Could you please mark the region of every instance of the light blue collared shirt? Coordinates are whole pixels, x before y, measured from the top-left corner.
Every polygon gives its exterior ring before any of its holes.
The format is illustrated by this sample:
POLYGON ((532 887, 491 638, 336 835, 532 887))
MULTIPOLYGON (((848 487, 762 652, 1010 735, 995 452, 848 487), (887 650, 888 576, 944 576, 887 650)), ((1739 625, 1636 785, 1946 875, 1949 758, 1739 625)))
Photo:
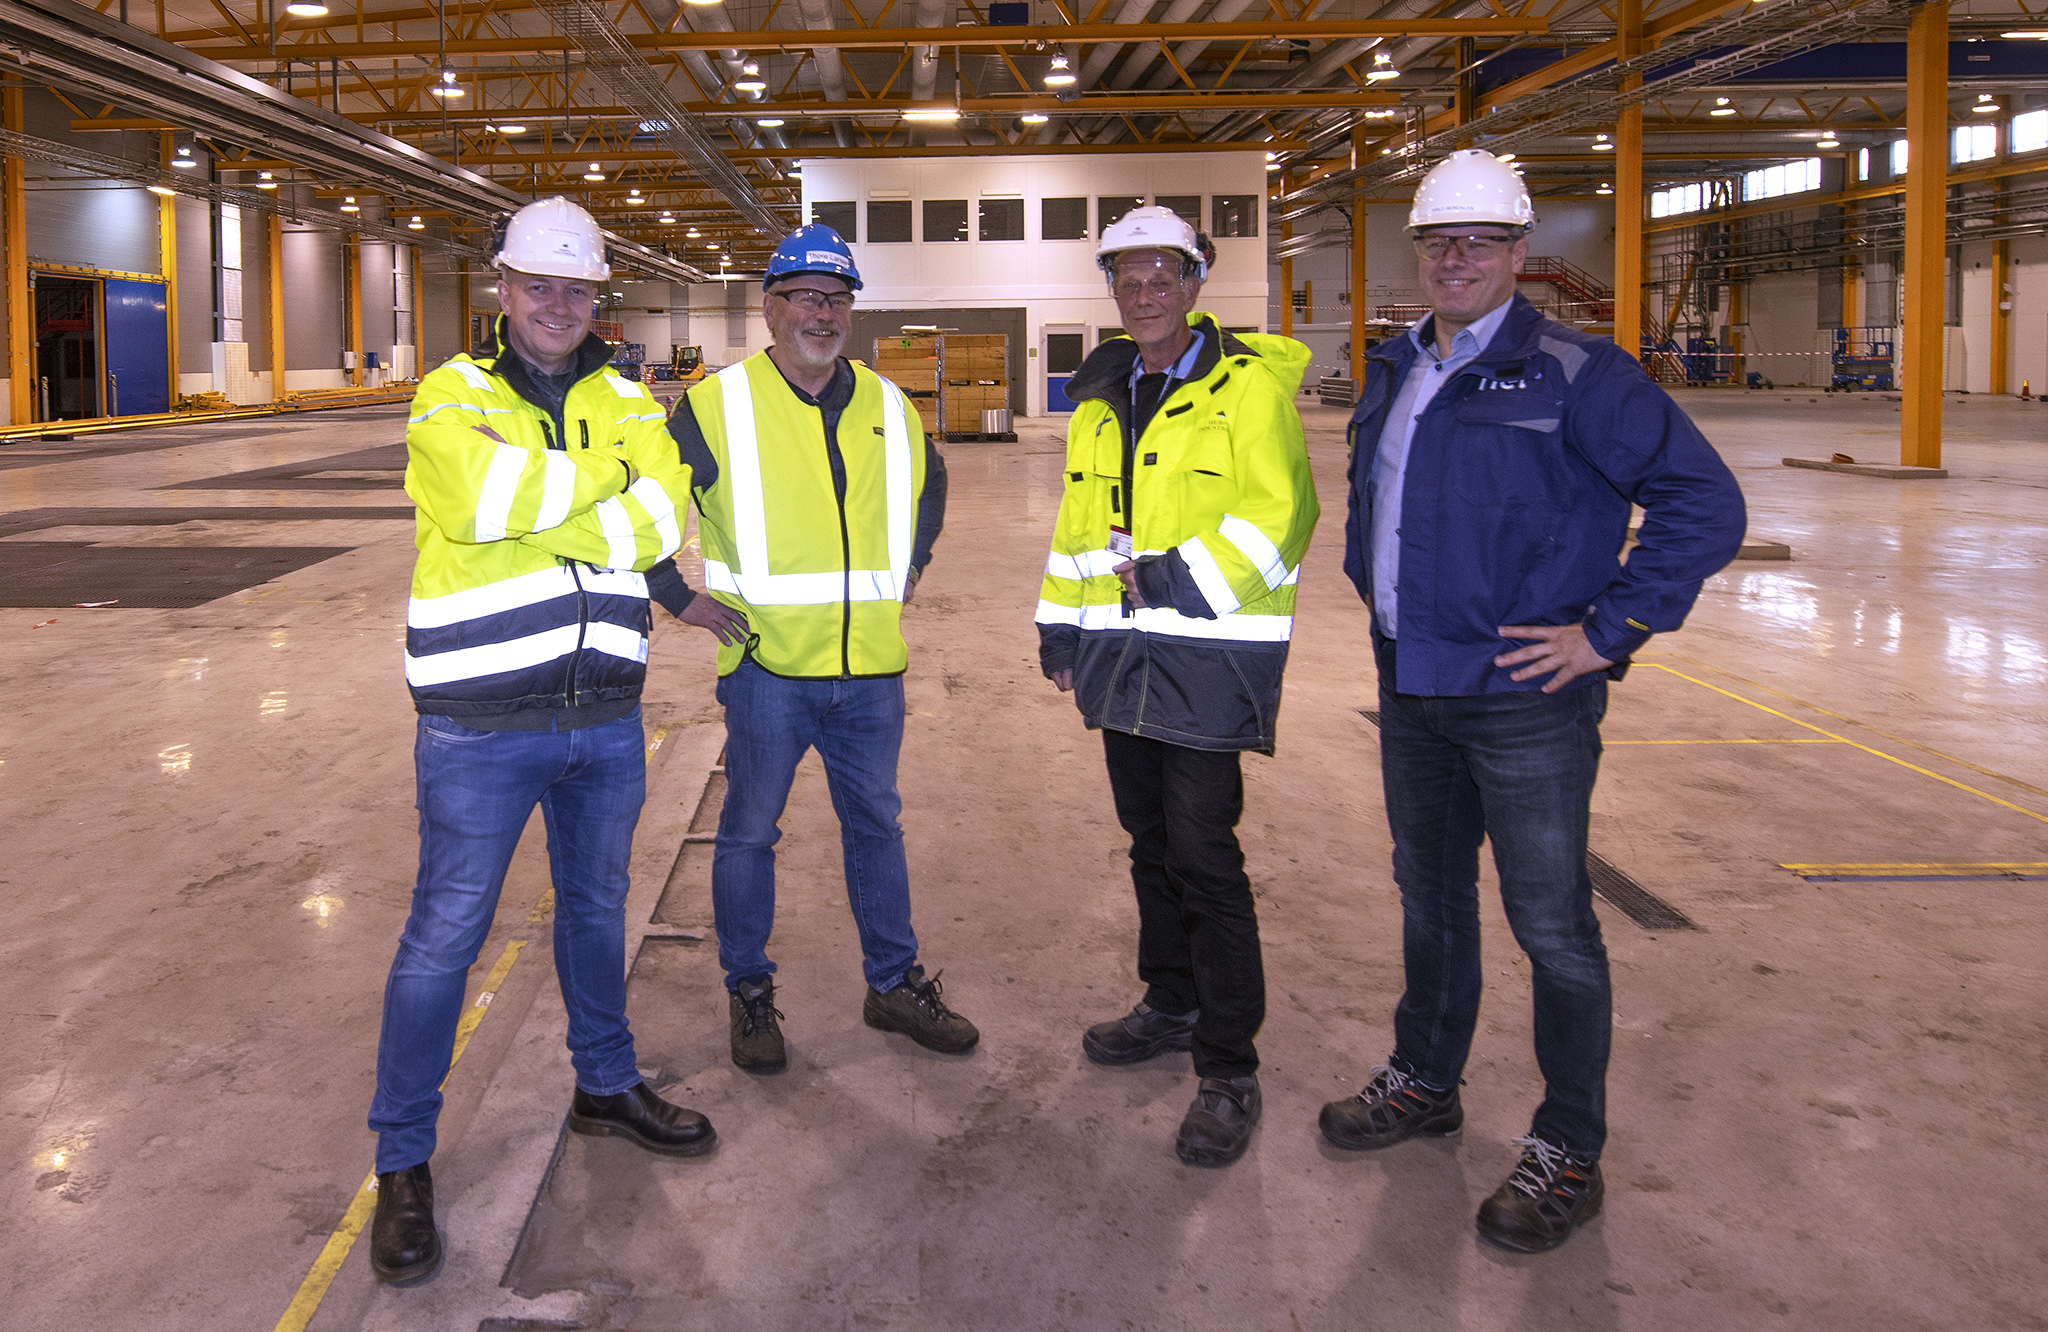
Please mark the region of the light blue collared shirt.
POLYGON ((1379 628, 1386 637, 1397 637, 1400 534, 1405 470, 1416 424, 1440 389, 1484 350, 1499 328, 1512 304, 1513 297, 1454 335, 1451 354, 1438 359, 1433 316, 1417 322, 1407 334, 1419 351, 1385 419, 1373 467, 1374 496, 1372 534, 1372 605, 1379 628))
MULTIPOLYGON (((1169 393, 1174 383, 1184 381, 1192 374, 1198 357, 1205 343, 1205 335, 1199 331, 1194 331, 1190 345, 1167 372, 1169 377, 1167 387, 1169 393)), ((1140 378, 1147 373, 1158 373, 1147 370, 1142 352, 1134 360, 1128 384, 1133 403, 1134 417, 1136 410, 1135 396, 1140 378)))

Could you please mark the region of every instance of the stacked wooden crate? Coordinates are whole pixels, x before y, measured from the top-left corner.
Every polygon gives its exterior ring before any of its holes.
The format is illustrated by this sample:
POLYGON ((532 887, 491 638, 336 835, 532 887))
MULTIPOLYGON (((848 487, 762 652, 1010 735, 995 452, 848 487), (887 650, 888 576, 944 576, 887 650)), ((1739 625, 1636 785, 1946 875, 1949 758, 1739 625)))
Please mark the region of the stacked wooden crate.
POLYGON ((942 421, 947 436, 980 436, 984 409, 1006 409, 1010 406, 1007 334, 977 334, 947 333, 942 337, 941 358, 944 406, 942 421))
POLYGON ((940 365, 940 339, 935 335, 877 338, 873 367, 880 376, 894 383, 908 394, 917 408, 923 428, 928 434, 938 434, 941 428, 940 365))

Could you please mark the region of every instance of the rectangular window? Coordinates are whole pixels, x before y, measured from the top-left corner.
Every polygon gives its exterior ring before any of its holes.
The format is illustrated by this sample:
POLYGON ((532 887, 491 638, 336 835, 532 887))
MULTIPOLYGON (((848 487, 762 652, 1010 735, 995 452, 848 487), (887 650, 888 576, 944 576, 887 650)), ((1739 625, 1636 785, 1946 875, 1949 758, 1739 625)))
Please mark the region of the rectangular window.
POLYGON ((1081 333, 1047 333, 1046 338, 1046 374, 1071 374, 1078 370, 1084 357, 1084 339, 1081 333))
POLYGON ((1190 227, 1199 231, 1201 227, 1201 196, 1156 196, 1156 205, 1168 208, 1182 218, 1190 227))
POLYGON ((1712 204, 1712 188, 1697 182, 1651 192, 1651 216, 1656 217, 1671 216, 1700 211, 1712 204))
POLYGON ((912 206, 909 200, 871 200, 867 204, 867 242, 872 243, 908 243, 912 241, 912 206))
POLYGON ((1857 159, 1857 173, 1856 177, 1859 182, 1870 180, 1870 151, 1867 147, 1858 150, 1857 159))
POLYGON ((979 202, 979 240, 984 241, 1020 241, 1024 240, 1024 201, 1020 198, 983 197, 979 202))
POLYGON ((1997 125, 1973 123, 1960 125, 1954 129, 1952 139, 1952 159, 1957 164, 1989 159, 1996 155, 1997 125))
POLYGON ((1257 237, 1259 233, 1259 201, 1257 195, 1219 195, 1212 198, 1212 236, 1220 238, 1239 237, 1257 237))
POLYGON ((811 206, 812 222, 832 227, 845 241, 852 243, 856 241, 856 204, 852 201, 814 201, 811 206))
POLYGON ((2011 123, 2011 152, 2018 153, 2037 151, 2048 147, 2048 108, 2025 113, 2014 117, 2011 123))
POLYGON ((1821 184, 1821 158, 1810 158, 1743 173, 1741 197, 1745 200, 1761 200, 1820 189, 1821 184))
POLYGON ((1086 197, 1042 198, 1041 205, 1041 240, 1084 240, 1089 237, 1088 218, 1088 201, 1086 197))
POLYGON ((1134 208, 1142 206, 1144 202, 1143 196, 1107 196, 1097 198, 1097 235, 1134 208))
POLYGON ((1902 139, 1891 142, 1889 146, 1891 174, 1894 178, 1904 175, 1907 170, 1908 148, 1907 140, 1902 139))
POLYGON ((969 238, 967 200, 924 200, 923 205, 923 227, 922 240, 926 243, 966 242, 969 238))

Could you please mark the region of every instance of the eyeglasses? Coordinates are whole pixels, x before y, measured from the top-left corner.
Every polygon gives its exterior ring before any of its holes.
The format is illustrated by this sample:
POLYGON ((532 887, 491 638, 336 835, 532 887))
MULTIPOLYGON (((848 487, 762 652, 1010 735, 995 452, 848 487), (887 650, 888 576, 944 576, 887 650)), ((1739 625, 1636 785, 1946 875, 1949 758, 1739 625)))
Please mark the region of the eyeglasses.
POLYGON ((1483 260, 1499 255, 1511 247, 1518 237, 1496 234, 1448 235, 1437 234, 1415 238, 1414 243, 1417 254, 1432 261, 1439 261, 1454 249, 1463 257, 1483 260))
POLYGON ((1164 298, 1184 290, 1184 278, 1158 273, 1145 278, 1131 277, 1116 279, 1111 286, 1115 296, 1124 299, 1134 299, 1142 295, 1149 295, 1155 298, 1164 298))
POLYGON ((850 293, 829 293, 810 288, 799 288, 786 291, 776 291, 769 294, 781 297, 808 313, 815 314, 822 312, 828 307, 836 313, 847 313, 853 308, 855 297, 850 293))

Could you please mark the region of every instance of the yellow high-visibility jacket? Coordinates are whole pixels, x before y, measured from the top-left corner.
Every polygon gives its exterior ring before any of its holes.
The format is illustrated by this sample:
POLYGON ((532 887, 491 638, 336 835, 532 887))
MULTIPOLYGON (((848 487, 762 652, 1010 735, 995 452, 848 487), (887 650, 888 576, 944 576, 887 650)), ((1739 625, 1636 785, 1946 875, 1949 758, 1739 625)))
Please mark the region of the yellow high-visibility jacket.
POLYGON ((611 351, 593 334, 576 354, 580 376, 567 393, 558 424, 521 390, 532 388, 523 363, 512 356, 456 356, 427 375, 413 399, 408 422, 405 488, 417 506, 416 558, 408 617, 406 675, 419 712, 477 719, 528 709, 568 708, 637 697, 644 679, 650 621, 643 571, 680 547, 691 472, 679 460, 662 409, 645 388, 605 368, 611 351))
POLYGON ((1225 332, 1205 313, 1188 320, 1204 339, 1191 376, 1175 385, 1134 442, 1129 381, 1138 347, 1128 338, 1112 339, 1090 356, 1065 391, 1079 404, 1069 426, 1065 484, 1037 612, 1044 670, 1074 669, 1076 700, 1089 727, 1106 727, 1197 748, 1272 750, 1299 564, 1320 513, 1298 412, 1292 403, 1311 353, 1293 339, 1225 332), (1113 568, 1125 559, 1110 549, 1112 526, 1129 530, 1149 605, 1133 609, 1113 568))
POLYGON ((795 678, 860 678, 901 674, 909 657, 899 626, 926 472, 924 440, 914 408, 902 391, 864 366, 854 365, 855 390, 828 440, 823 410, 799 399, 765 351, 706 379, 688 392, 689 404, 718 468, 716 482, 696 495, 708 593, 747 615, 751 633, 746 645, 720 644, 718 668, 722 677, 746 659, 777 675, 795 678), (835 461, 844 478, 843 495, 835 478, 835 461))

